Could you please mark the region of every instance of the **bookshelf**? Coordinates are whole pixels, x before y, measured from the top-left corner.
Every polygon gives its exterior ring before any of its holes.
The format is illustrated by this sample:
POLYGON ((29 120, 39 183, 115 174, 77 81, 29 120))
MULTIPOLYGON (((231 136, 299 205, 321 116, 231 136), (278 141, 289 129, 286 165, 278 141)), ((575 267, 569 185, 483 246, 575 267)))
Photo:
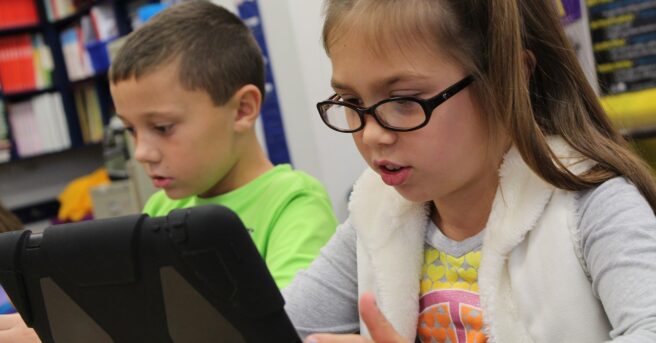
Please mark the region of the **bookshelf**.
POLYGON ((0 0, 0 8, 4 9, 5 17, 22 12, 26 18, 14 20, 15 25, 0 22, 0 100, 2 104, 2 119, 6 128, 0 139, 10 143, 9 158, 0 161, 5 163, 58 151, 73 150, 85 145, 99 142, 102 138, 102 131, 113 111, 107 83, 106 72, 109 64, 105 44, 113 39, 129 33, 131 28, 126 8, 131 1, 110 0, 76 1, 62 0, 0 0), (95 65, 96 56, 92 57, 92 45, 96 55, 104 57, 103 63, 95 65))
POLYGON ((29 24, 27 25, 22 25, 11 27, 6 27, 0 28, 0 36, 5 36, 10 35, 27 32, 34 32, 42 30, 43 26, 40 24, 29 24))
POLYGON ((137 6, 161 2, 154 0, 0 0, 0 191, 0 201, 19 215, 25 223, 44 218, 53 217, 57 209, 56 196, 67 183, 102 166, 103 162, 101 142, 104 128, 114 112, 106 72, 109 66, 106 44, 131 32, 137 6), (16 56, 18 50, 25 59, 7 63, 8 56, 16 56), (9 43, 22 42, 17 49, 9 43))

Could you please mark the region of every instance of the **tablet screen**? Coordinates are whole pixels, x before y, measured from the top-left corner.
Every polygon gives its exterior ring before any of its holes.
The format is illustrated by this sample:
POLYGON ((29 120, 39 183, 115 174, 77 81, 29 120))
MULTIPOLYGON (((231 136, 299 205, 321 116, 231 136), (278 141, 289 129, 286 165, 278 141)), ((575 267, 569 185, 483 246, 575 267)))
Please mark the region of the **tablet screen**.
POLYGON ((0 314, 9 314, 14 313, 16 312, 8 296, 2 287, 0 287, 0 314))

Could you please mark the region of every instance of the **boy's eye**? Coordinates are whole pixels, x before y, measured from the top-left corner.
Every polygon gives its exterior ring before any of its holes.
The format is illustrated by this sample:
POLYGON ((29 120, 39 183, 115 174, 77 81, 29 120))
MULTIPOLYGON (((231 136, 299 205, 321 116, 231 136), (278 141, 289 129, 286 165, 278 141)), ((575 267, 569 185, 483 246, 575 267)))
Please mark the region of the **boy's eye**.
POLYGON ((130 135, 134 137, 136 134, 135 128, 126 126, 125 129, 130 135))
POLYGON ((154 128, 158 133, 162 134, 166 134, 170 133, 171 129, 173 128, 173 124, 168 124, 164 125, 155 125, 154 128))

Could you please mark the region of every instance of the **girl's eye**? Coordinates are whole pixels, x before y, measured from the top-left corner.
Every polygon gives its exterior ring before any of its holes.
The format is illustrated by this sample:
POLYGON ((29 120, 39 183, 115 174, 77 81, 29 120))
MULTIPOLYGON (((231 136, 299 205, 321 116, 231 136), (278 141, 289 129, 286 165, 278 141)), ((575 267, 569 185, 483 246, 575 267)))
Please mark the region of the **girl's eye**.
POLYGON ((390 94, 390 98, 397 98, 401 97, 406 98, 417 98, 422 99, 421 93, 410 93, 404 92, 402 93, 396 93, 390 94))
POLYGON ((342 98, 342 101, 346 103, 348 103, 354 105, 360 106, 361 104, 361 103, 360 99, 356 98, 342 98))
POLYGON ((130 127, 126 126, 125 129, 130 135, 134 137, 135 135, 136 137, 136 132, 134 128, 132 127, 130 127))

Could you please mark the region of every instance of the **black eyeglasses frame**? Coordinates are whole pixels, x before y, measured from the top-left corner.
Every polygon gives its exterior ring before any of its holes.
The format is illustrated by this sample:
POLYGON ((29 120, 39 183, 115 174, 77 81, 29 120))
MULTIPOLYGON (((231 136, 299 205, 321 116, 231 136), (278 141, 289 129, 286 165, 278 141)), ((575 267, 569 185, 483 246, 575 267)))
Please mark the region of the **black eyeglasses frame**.
POLYGON ((385 128, 392 131, 403 132, 413 131, 426 126, 430 119, 435 108, 465 88, 476 79, 471 75, 469 75, 433 97, 425 99, 409 96, 392 97, 384 99, 369 107, 362 107, 346 102, 337 100, 340 95, 334 94, 327 100, 317 103, 317 109, 322 120, 328 127, 336 131, 346 133, 351 133, 359 131, 363 129, 365 125, 365 115, 370 114, 381 127, 385 128), (376 113, 376 109, 383 104, 396 101, 411 101, 419 104, 423 109, 425 116, 425 120, 420 124, 411 128, 400 128, 388 125, 381 120, 376 113), (328 121, 325 115, 327 111, 323 108, 327 108, 331 105, 336 105, 348 107, 358 113, 361 125, 353 129, 342 129, 332 126, 328 121))

